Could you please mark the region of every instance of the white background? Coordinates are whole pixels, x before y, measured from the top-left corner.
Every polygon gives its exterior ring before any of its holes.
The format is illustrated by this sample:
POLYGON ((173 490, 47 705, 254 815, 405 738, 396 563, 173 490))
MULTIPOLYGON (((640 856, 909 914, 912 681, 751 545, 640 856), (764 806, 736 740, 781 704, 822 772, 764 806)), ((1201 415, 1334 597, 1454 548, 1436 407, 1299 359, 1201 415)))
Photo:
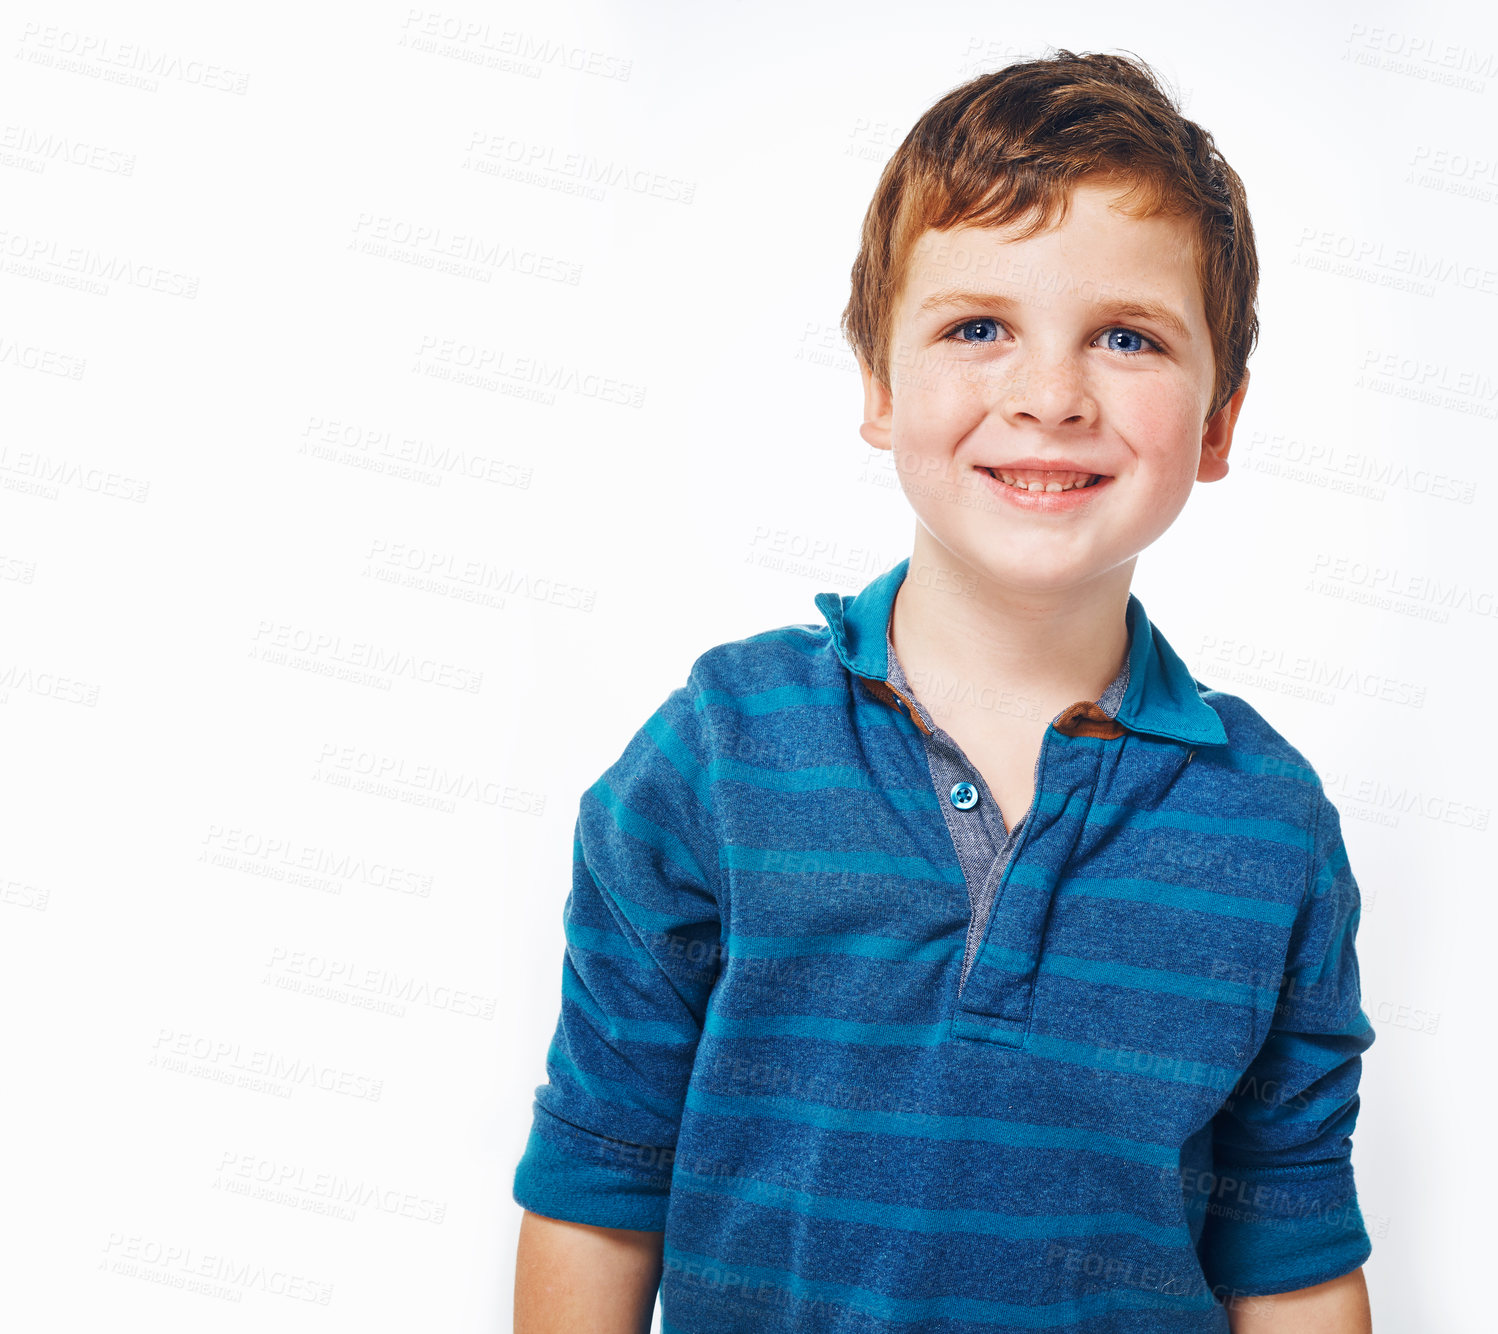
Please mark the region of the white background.
POLYGON ((1354 1164, 1375 1249, 1366 1269, 1381 1332, 1484 1329, 1493 1237, 1485 1158, 1494 927, 1490 667, 1494 659, 1498 272, 1498 35, 1474 7, 1278 4, 1253 10, 1076 2, 1045 23, 1009 5, 930 10, 869 0, 856 4, 332 6, 6 5, 0 32, 0 810, 0 973, 5 991, 4 1325, 19 1331, 508 1329, 519 1211, 509 1195, 557 1012, 574 815, 579 797, 709 645, 816 615, 816 591, 855 591, 909 552, 914 521, 888 463, 859 439, 859 378, 837 331, 863 213, 883 163, 923 108, 970 75, 1055 48, 1136 51, 1171 84, 1246 180, 1263 269, 1261 342, 1226 481, 1199 490, 1170 534, 1141 558, 1133 591, 1201 680, 1246 697, 1310 757, 1338 805, 1364 904, 1357 948, 1376 1042, 1365 1061, 1354 1164))

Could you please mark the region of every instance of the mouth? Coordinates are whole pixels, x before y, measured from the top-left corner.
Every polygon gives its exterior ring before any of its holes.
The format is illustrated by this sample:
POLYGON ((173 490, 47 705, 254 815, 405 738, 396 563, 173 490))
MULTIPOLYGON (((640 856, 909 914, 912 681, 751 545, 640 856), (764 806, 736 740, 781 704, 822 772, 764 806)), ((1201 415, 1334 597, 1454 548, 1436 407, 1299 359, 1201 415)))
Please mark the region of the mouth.
POLYGON ((1036 493, 1057 493, 1090 488, 1107 479, 1107 475, 1070 471, 1059 471, 1032 469, 1011 469, 979 467, 1000 484, 1015 490, 1036 493))

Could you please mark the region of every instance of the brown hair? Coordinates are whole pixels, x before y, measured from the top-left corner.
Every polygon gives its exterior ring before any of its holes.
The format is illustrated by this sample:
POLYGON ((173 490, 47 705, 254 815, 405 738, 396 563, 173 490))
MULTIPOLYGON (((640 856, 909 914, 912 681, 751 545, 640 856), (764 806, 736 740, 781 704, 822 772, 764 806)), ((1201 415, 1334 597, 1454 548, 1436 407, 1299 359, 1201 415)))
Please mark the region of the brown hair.
POLYGON ((884 168, 863 223, 860 249, 852 269, 852 294, 842 317, 842 330, 856 354, 882 384, 889 384, 889 349, 893 312, 911 252, 922 233, 964 225, 1007 226, 1032 213, 1035 221, 1014 235, 1021 240, 1065 219, 1072 187, 1085 176, 1129 186, 1118 206, 1138 217, 1176 213, 1196 222, 1196 266, 1212 341, 1214 381, 1208 417, 1218 411, 1240 386, 1259 332, 1256 304, 1258 263, 1243 184, 1205 130, 1186 118, 1146 63, 1134 56, 1058 50, 1053 57, 1023 61, 978 76, 948 92, 920 117, 884 168))

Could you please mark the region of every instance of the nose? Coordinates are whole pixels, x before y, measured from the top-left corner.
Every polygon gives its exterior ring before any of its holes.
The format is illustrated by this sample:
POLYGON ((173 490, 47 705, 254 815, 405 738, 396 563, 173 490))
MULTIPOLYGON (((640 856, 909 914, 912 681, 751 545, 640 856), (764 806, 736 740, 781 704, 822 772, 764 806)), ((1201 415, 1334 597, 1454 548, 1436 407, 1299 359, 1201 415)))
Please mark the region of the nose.
POLYGON ((1097 410, 1084 370, 1075 356, 1062 353, 1049 353, 1042 349, 1032 349, 1014 368, 1002 388, 1002 409, 1006 418, 1014 422, 1053 428, 1069 425, 1085 427, 1096 422, 1097 410))

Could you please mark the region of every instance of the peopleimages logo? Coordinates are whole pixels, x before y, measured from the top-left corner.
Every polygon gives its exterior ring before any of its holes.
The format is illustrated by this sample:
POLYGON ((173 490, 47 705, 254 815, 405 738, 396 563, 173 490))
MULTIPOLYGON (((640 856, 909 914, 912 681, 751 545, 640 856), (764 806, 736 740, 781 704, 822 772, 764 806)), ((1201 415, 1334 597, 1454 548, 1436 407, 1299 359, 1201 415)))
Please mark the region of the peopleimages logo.
POLYGON ((154 92, 162 79, 242 96, 247 92, 250 75, 134 42, 121 42, 108 35, 85 33, 68 28, 28 21, 23 27, 17 57, 31 63, 154 92))

